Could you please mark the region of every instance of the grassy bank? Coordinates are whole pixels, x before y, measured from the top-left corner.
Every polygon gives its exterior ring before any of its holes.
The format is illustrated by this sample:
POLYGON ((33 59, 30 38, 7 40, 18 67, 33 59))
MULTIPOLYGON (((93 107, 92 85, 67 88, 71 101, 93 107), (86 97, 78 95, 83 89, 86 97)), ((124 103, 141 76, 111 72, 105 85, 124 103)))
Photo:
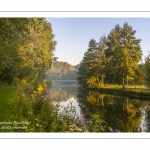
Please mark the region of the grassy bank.
POLYGON ((18 102, 18 88, 14 86, 3 86, 5 87, 1 87, 0 90, 0 115, 1 113, 0 117, 0 121, 4 121, 8 119, 13 112, 14 105, 15 106, 18 102))
POLYGON ((59 106, 59 102, 57 105, 53 105, 52 100, 48 99, 47 95, 37 94, 26 95, 16 86, 6 86, 2 88, 0 88, 0 114, 1 112, 0 119, 0 132, 81 132, 84 130, 83 129, 80 118, 74 118, 75 111, 73 107, 64 108, 62 112, 58 114, 59 106), (73 129, 69 130, 72 125, 76 129, 73 129))
POLYGON ((124 90, 122 90, 122 86, 116 85, 108 85, 106 86, 104 87, 106 88, 98 88, 98 91, 105 93, 108 93, 116 95, 124 96, 132 98, 147 99, 149 99, 150 101, 150 92, 146 87, 142 85, 138 86, 137 85, 135 89, 135 86, 129 85, 128 88, 127 88, 124 90))

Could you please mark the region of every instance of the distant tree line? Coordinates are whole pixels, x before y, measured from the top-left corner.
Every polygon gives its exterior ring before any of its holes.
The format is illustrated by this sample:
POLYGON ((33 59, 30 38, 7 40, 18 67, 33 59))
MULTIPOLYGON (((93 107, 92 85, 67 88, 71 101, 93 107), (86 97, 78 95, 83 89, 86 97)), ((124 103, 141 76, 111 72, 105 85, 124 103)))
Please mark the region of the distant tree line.
POLYGON ((48 75, 51 80, 77 80, 77 75, 78 67, 76 66, 71 66, 73 65, 66 63, 68 62, 56 61, 54 62, 53 62, 52 66, 47 72, 48 75))
POLYGON ((133 83, 136 85, 138 83, 142 84, 143 83, 150 85, 150 57, 148 56, 145 61, 145 64, 140 63, 142 56, 142 52, 140 44, 141 40, 142 39, 137 39, 135 36, 136 32, 128 23, 124 23, 122 28, 119 24, 116 25, 114 29, 111 30, 107 37, 104 35, 100 38, 99 42, 95 42, 97 41, 93 39, 90 40, 89 44, 88 49, 84 54, 84 56, 80 65, 78 72, 78 81, 81 86, 89 88, 95 88, 104 87, 104 84, 116 83, 122 85, 123 90, 124 89, 128 86, 128 82, 133 83))

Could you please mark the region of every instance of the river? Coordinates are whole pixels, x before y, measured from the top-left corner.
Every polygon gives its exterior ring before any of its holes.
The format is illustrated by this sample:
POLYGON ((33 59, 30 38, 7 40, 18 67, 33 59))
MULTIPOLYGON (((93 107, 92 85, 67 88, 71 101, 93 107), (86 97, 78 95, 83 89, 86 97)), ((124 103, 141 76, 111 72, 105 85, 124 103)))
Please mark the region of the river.
POLYGON ((78 87, 76 83, 61 83, 57 82, 59 83, 54 84, 50 90, 49 88, 49 94, 51 98, 54 101, 60 100, 60 106, 65 107, 69 105, 71 105, 75 107, 77 116, 85 120, 90 122, 91 116, 96 113, 100 115, 100 121, 105 122, 112 132, 149 132, 150 130, 150 101, 146 100, 134 99, 106 94, 95 91, 88 91, 82 90, 78 87))

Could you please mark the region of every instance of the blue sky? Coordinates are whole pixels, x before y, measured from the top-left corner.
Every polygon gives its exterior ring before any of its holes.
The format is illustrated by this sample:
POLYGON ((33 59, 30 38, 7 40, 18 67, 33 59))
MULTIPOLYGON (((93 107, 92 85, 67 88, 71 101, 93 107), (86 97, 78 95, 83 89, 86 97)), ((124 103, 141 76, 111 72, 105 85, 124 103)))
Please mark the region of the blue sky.
POLYGON ((97 41, 99 41, 100 37, 104 34, 107 36, 110 32, 115 26, 116 24, 120 24, 121 28, 125 22, 127 22, 132 26, 135 31, 136 29, 136 38, 140 38, 142 39, 141 43, 141 47, 143 52, 143 58, 148 54, 148 50, 150 50, 150 18, 51 18, 49 19, 48 19, 52 26, 53 32, 54 35, 55 33, 55 40, 58 42, 56 47, 55 56, 59 58, 57 59, 60 61, 64 61, 69 63, 72 65, 77 65, 82 59, 84 55, 88 48, 88 44, 91 39, 93 38, 97 41))

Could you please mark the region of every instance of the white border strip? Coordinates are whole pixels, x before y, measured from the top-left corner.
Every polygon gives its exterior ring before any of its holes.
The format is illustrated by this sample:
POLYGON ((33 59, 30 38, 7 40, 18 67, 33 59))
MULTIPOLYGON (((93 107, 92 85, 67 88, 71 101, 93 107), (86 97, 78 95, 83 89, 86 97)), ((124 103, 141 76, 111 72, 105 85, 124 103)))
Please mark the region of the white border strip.
POLYGON ((150 11, 148 12, 120 12, 122 11, 118 12, 65 12, 67 11, 63 12, 42 12, 44 11, 40 12, 20 12, 22 11, 18 12, 14 11, 15 12, 0 12, 0 17, 6 18, 4 17, 51 17, 55 18, 66 17, 72 18, 77 17, 81 18, 84 17, 88 18, 93 17, 103 17, 103 18, 108 17, 112 17, 113 18, 118 17, 122 18, 127 17, 133 18, 131 17, 138 18, 143 17, 145 18, 150 17, 150 11))
POLYGON ((104 132, 106 133, 0 133, 0 139, 30 139, 34 138, 35 139, 150 139, 150 134, 146 133, 108 133, 104 132))

